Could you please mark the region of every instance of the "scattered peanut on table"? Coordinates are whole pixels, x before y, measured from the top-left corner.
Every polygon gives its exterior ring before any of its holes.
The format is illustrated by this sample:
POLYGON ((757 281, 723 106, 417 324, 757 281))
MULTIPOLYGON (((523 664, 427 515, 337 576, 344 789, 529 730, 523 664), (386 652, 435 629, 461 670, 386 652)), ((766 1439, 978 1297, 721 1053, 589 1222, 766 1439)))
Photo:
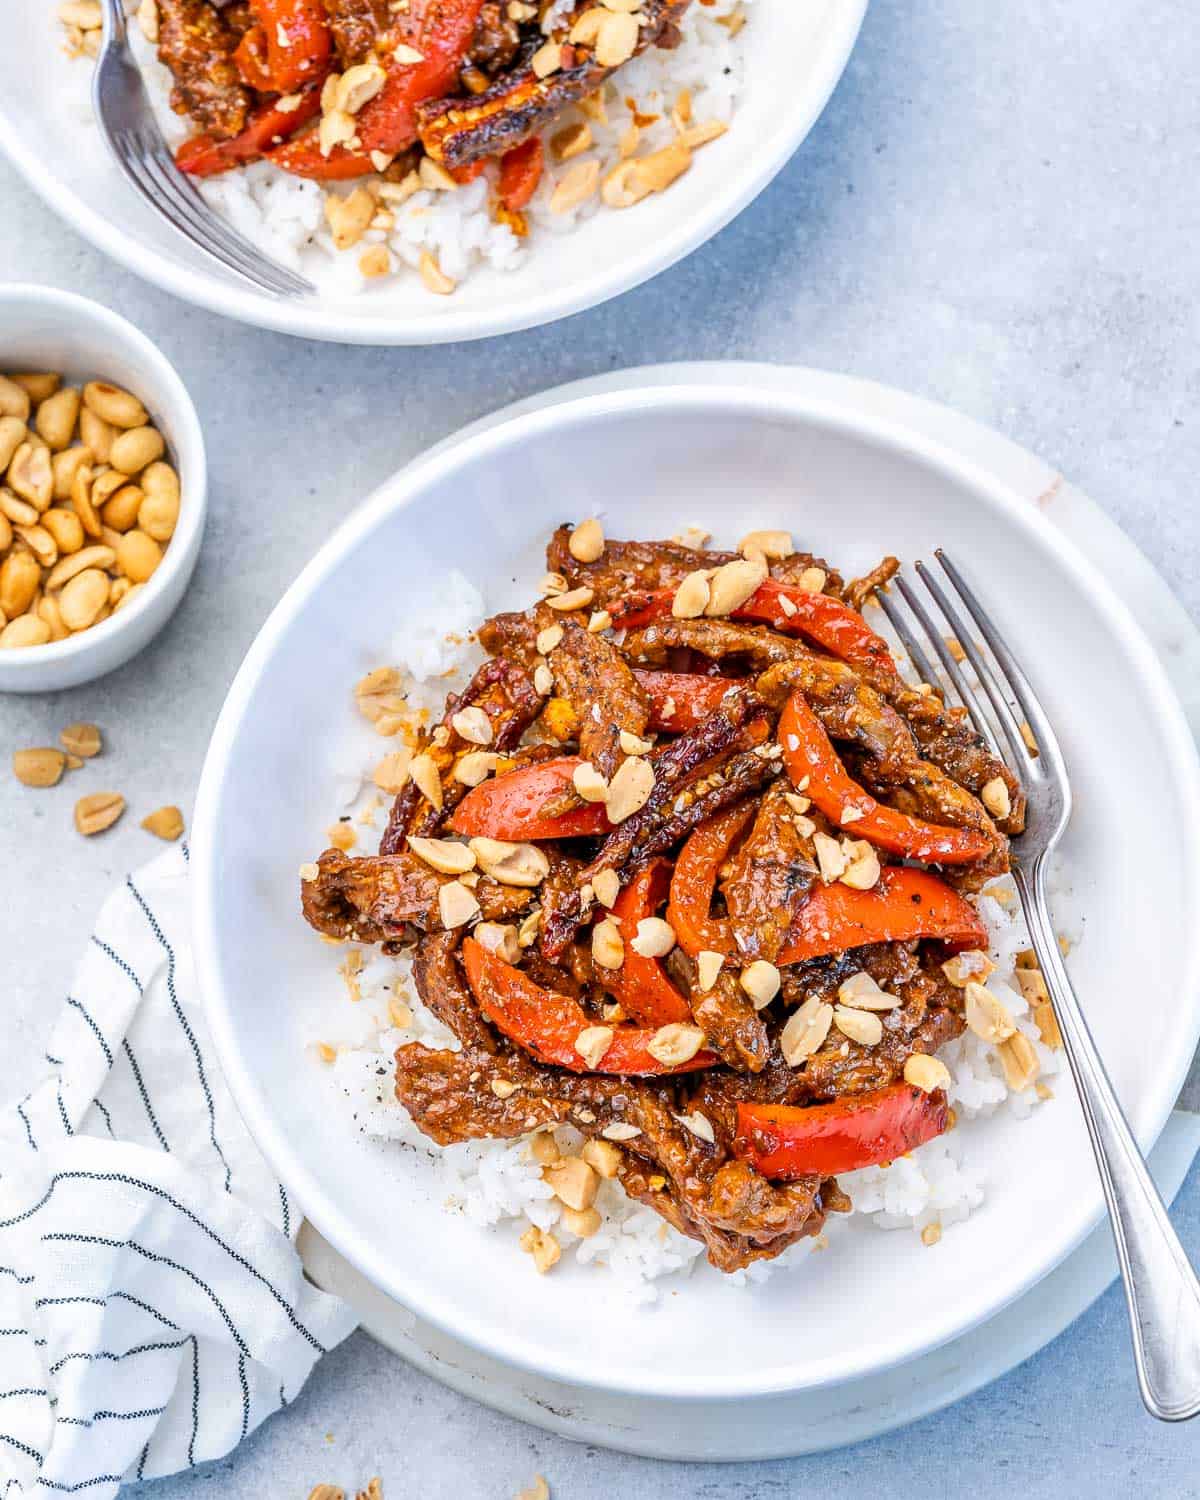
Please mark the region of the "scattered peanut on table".
POLYGON ((165 457, 165 442, 139 398, 101 379, 80 388, 64 384, 61 375, 47 372, 0 375, 0 650, 48 645, 89 629, 132 603, 157 569, 178 522, 181 497, 179 475, 165 457))
MULTIPOLYGON (((12 756, 13 775, 26 787, 41 789, 51 788, 59 784, 65 772, 78 771, 101 752, 104 741, 98 725, 77 721, 65 727, 59 734, 60 746, 46 746, 17 749, 12 756)), ((126 799, 116 791, 98 791, 79 797, 74 806, 74 822, 78 833, 88 837, 104 832, 120 819, 126 808, 126 799)), ((180 838, 185 826, 182 812, 177 806, 168 804, 154 810, 141 819, 141 827, 162 840, 172 842, 180 838)))

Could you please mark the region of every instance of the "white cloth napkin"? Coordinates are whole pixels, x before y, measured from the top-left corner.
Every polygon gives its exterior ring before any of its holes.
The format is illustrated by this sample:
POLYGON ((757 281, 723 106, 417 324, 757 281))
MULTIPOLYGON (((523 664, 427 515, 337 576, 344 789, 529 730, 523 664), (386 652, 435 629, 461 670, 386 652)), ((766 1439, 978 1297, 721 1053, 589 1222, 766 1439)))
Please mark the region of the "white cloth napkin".
POLYGON ((44 1079, 0 1117, 0 1500, 40 1500, 77 1492, 104 1500, 125 1480, 162 1476, 222 1455, 298 1393, 319 1355, 346 1337, 355 1323, 349 1308, 306 1282, 292 1239, 301 1218, 253 1145, 223 1082, 209 1038, 191 965, 186 846, 179 846, 133 874, 106 902, 52 1034, 44 1079))

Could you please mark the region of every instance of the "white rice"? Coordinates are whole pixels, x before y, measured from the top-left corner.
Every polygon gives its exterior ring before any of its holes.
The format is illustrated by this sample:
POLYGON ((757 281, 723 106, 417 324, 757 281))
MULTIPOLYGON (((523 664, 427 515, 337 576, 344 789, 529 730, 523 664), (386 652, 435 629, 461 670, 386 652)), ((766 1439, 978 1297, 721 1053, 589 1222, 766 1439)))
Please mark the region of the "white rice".
MULTIPOLYGON (((506 1236, 515 1254, 517 1237, 531 1223, 554 1234, 577 1261, 605 1266, 627 1296, 641 1302, 657 1297, 656 1281, 702 1264, 703 1246, 673 1230, 656 1212, 627 1198, 615 1182, 602 1182, 596 1205, 603 1227, 590 1239, 577 1239, 561 1222, 561 1207, 543 1180, 524 1139, 431 1148, 393 1095, 392 1056, 397 1047, 413 1041, 434 1047, 457 1047, 449 1031, 415 998, 408 961, 363 949, 361 971, 352 977, 352 1004, 346 1004, 347 981, 332 972, 346 963, 344 949, 331 956, 331 998, 340 994, 307 1042, 335 1045, 334 1077, 364 1134, 409 1143, 427 1159, 450 1208, 506 1236), (398 1027, 388 1009, 394 1001, 408 1007, 412 1021, 398 1027)), ((882 1229, 943 1230, 964 1219, 985 1200, 985 1174, 965 1160, 958 1132, 951 1132, 891 1163, 841 1175, 839 1181, 854 1203, 853 1213, 882 1229)), ((484 613, 482 597, 457 571, 407 607, 405 622, 393 638, 391 663, 402 669, 414 719, 439 709, 446 693, 462 686, 481 655, 467 635, 484 613)), ((1006 1110, 1021 1118, 1041 1104, 1035 1089, 1010 1093, 996 1051, 968 1030, 938 1053, 951 1072, 949 1099, 959 1117, 970 1120, 1006 1110)), ((351 708, 347 719, 357 720, 339 750, 335 775, 338 817, 349 817, 358 835, 357 854, 375 851, 387 813, 370 783, 371 770, 392 742, 380 738, 351 708)), ((1061 1055, 1044 1046, 1013 974, 1016 956, 1029 942, 1014 891, 1008 901, 981 896, 977 905, 990 933, 989 951, 998 968, 987 982, 1035 1047, 1044 1082, 1059 1072, 1061 1055)), ((723 1286, 755 1282, 827 1242, 802 1241, 782 1256, 720 1280, 723 1286)), ((580 1140, 568 1126, 555 1133, 564 1150, 580 1140)), ((838 1215, 828 1227, 837 1234, 838 1215)))
MULTIPOLYGON (((373 229, 349 251, 337 252, 324 214, 327 192, 349 193, 356 184, 325 185, 295 177, 263 161, 207 180, 200 187, 211 205, 275 260, 301 271, 329 296, 370 293, 383 296, 397 283, 393 275, 369 280, 358 267, 363 252, 372 245, 386 245, 395 271, 416 270, 425 251, 433 252, 442 272, 458 284, 482 266, 501 272, 517 269, 547 236, 571 232, 597 212, 608 212, 597 194, 576 208, 556 213, 550 206, 555 184, 579 162, 598 161, 601 181, 621 158, 620 144, 634 123, 630 100, 640 115, 660 117, 639 129, 638 155, 661 148, 675 138, 670 113, 682 90, 691 91, 693 121, 730 123, 743 82, 742 43, 721 20, 735 8, 735 0, 724 0, 717 6, 691 5, 684 19, 682 43, 674 49, 651 48, 622 68, 606 91, 608 122, 589 119, 593 148, 563 164, 547 151, 548 170, 525 213, 530 232, 523 240, 494 219, 491 206, 496 168, 453 192, 421 190, 393 210, 396 222, 390 229, 373 229)), ((158 118, 172 149, 192 131, 190 124, 169 109, 171 77, 135 23, 129 33, 158 118)), ((572 107, 555 123, 552 133, 584 117, 572 107)), ((692 170, 705 170, 705 154, 700 151, 692 170)))

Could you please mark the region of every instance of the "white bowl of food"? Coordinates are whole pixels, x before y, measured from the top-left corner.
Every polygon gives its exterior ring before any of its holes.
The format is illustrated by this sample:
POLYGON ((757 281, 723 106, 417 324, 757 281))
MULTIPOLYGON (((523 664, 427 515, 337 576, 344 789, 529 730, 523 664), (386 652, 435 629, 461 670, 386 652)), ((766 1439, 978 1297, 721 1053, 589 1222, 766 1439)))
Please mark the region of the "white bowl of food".
POLYGON ((52 691, 78 685, 118 668, 144 647, 165 624, 183 597, 199 554, 206 510, 206 462, 201 430, 193 404, 177 373, 157 348, 127 321, 89 299, 42 286, 13 284, 0 288, 0 666, 0 692, 52 691))
MULTIPOLYGON (((987 473, 889 420, 809 398, 745 388, 672 386, 579 398, 477 433, 398 474, 357 511, 308 566, 269 619, 236 678, 210 746, 194 823, 196 954, 225 1073, 255 1139, 317 1229, 382 1291, 491 1355, 565 1382, 666 1397, 740 1398, 835 1383, 900 1363, 972 1327, 1047 1274, 1102 1216, 1102 1198, 1061 1052, 1015 964, 1026 939, 1003 881, 972 902, 996 971, 988 982, 1023 1037, 1024 1077, 961 1021, 911 1049, 936 1052, 954 1125, 907 1155, 842 1176, 854 1213, 828 1188, 819 1202, 777 1199, 786 1168, 760 1161, 764 1201, 784 1218, 755 1224, 750 1200, 704 1197, 726 1166, 749 1159, 702 1088, 735 1088, 735 1072, 630 1083, 640 1127, 628 1130, 630 1102, 568 1093, 594 1072, 611 1078, 609 1050, 642 1020, 648 979, 619 1011, 535 956, 523 893, 498 877, 489 835, 551 851, 578 887, 579 869, 542 829, 463 819, 525 768, 494 735, 488 751, 477 698, 450 720, 453 765, 473 754, 450 824, 412 820, 433 783, 405 748, 414 721, 428 735, 480 618, 537 601, 548 569, 544 547, 562 521, 596 517, 609 567, 613 538, 664 538, 696 526, 727 548, 753 530, 783 531, 831 565, 794 557, 772 567, 840 613, 840 583, 891 552, 908 562, 945 546, 978 586, 1054 718, 1070 768, 1077 806, 1055 884, 1054 917, 1103 1055, 1143 1148, 1157 1137, 1186 1073, 1200 1029, 1200 953, 1191 934, 1200 865, 1200 772, 1188 728, 1154 653, 1115 592, 1032 507, 987 473), (449 1019, 509 1039, 458 1076, 447 1034, 416 998, 419 990, 449 1019), (482 954, 491 947, 539 987, 522 1031, 482 954), (393 789, 408 777, 401 826, 416 838, 386 867, 371 863, 393 789), (376 945, 422 923, 422 976, 376 945), (573 1056, 539 1031, 548 1015, 570 1022, 573 1056), (473 900, 493 927, 456 943, 434 929, 477 923, 473 900), (561 1097, 571 1105, 548 1145, 546 1108, 561 1097), (442 1146, 459 1132, 517 1137, 442 1146), (553 1152, 572 1161, 564 1176, 541 1174, 553 1152), (301 920, 300 893, 327 938, 323 943, 301 920), (671 1120, 645 1101, 672 1088, 671 1120), (681 1204, 699 1238, 677 1233, 681 1204), (619 1179, 603 1177, 616 1144, 619 1179)), ((561 681, 551 606, 542 604, 531 649, 528 622, 486 636, 497 650, 561 703, 535 721, 567 739, 545 756, 571 756, 589 715, 596 735, 621 721, 604 684, 561 681)), ((752 1079, 797 1079, 796 1108, 813 1104, 811 1058, 864 1060, 878 1044, 829 1027, 814 1054, 787 1027, 787 1007, 755 985, 770 1066, 752 1079)), ((611 602, 611 578, 589 600, 560 534, 550 561, 594 638, 660 669, 679 644, 645 626, 620 640, 590 615, 611 602)), ((651 901, 695 966, 665 969, 677 993, 705 986, 695 942, 661 895, 651 901)), ((689 557, 625 553, 625 588, 679 579, 689 557)), ((936 987, 939 1025, 961 1006, 937 944, 908 951, 936 987)), ((775 954, 791 1003, 836 959, 775 954)), ((636 727, 662 750, 679 707, 671 690, 636 727)), ((822 814, 817 788, 793 786, 792 814, 811 823, 822 814)), ((704 1047, 682 1058, 677 1031, 657 1062, 695 1067, 704 1047)), ((904 1013, 885 1002, 884 1048, 904 1013)), ((730 1039, 714 1023, 707 1042, 724 1059, 730 1039)), ((671 668, 697 673, 695 634, 685 655, 671 668)), ((909 1078, 902 1046, 883 1079, 909 1078)), ((680 831, 669 890, 693 835, 680 831)), ((587 775, 570 783, 595 795, 596 749, 587 775)))
MULTIPOLYGON (((654 47, 620 67, 606 86, 605 119, 594 106, 557 108, 538 117, 548 167, 533 201, 519 210, 524 222, 499 215, 497 170, 452 192, 443 170, 410 196, 407 157, 396 157, 386 175, 323 185, 261 162, 206 180, 211 202, 273 256, 302 270, 318 287, 317 297, 283 301, 255 290, 176 234, 140 201, 107 154, 89 113, 90 49, 97 37, 74 24, 99 16, 94 0, 67 7, 68 27, 36 0, 20 0, 7 17, 10 44, 0 58, 0 145, 47 201, 103 250, 160 286, 209 309, 277 331, 344 342, 414 344, 467 340, 536 326, 590 307, 655 275, 711 237, 762 190, 806 137, 846 65, 867 0, 812 0, 801 5, 693 4, 680 20, 683 42, 675 51, 654 47), (677 142, 682 133, 695 143, 684 175, 670 157, 649 169, 656 188, 633 208, 609 208, 602 185, 626 153, 645 158, 677 142), (364 183, 375 197, 374 211, 360 218, 361 194, 347 211, 342 202, 364 183), (327 219, 326 189, 336 200, 327 219)), ((203 111, 183 120, 167 107, 173 80, 136 24, 131 33, 155 104, 173 147, 214 119, 203 111)), ((161 44, 184 0, 149 0, 139 11, 161 44)), ((474 50, 499 79, 516 75, 508 47, 483 40, 474 50)), ((361 26, 331 65, 363 67, 361 26)), ((664 0, 649 0, 651 31, 681 8, 664 0)), ((535 16, 520 23, 525 59, 538 35, 535 16)), ((399 16, 412 55, 408 7, 399 16)), ((240 115, 214 121, 223 130, 242 122, 240 115)), ((386 58, 391 37, 371 39, 386 58)), ((213 8, 208 18, 217 29, 229 26, 213 8)), ((578 70, 567 92, 582 88, 578 70)), ((364 89, 342 101, 354 107, 364 89)), ((506 128, 502 144, 521 134, 506 128)))

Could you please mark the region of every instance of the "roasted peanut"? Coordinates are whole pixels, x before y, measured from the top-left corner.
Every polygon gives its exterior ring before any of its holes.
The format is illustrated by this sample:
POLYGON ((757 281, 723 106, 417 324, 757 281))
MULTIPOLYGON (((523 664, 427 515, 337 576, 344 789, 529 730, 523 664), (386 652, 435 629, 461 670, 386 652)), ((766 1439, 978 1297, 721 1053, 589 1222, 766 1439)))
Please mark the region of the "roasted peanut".
POLYGON ((54 394, 61 387, 61 376, 54 373, 20 373, 11 375, 9 378, 27 392, 33 403, 41 403, 54 394))
POLYGON ((75 826, 80 833, 89 836, 105 831, 119 819, 125 808, 125 799, 119 794, 108 792, 99 792, 79 799, 75 805, 74 814, 75 826))
POLYGON ((65 387, 41 402, 37 409, 35 421, 36 431, 54 452, 65 450, 72 441, 79 413, 81 399, 79 390, 74 387, 65 387))
POLYGON ((101 534, 101 521, 91 498, 92 480, 92 468, 88 465, 81 465, 76 470, 72 481, 71 502, 85 532, 90 536, 98 539, 101 534))
POLYGON ((121 533, 127 532, 135 525, 144 497, 143 492, 139 486, 132 484, 124 484, 121 488, 115 491, 105 503, 101 512, 103 524, 121 533))
POLYGON ((69 633, 61 615, 57 600, 50 596, 45 596, 38 600, 36 607, 36 614, 49 626, 51 642, 66 638, 69 633))
POLYGON ((184 821, 180 809, 172 804, 159 808, 145 817, 141 823, 141 827, 164 841, 173 841, 178 839, 184 831, 184 821))
POLYGON ((23 421, 14 416, 0 416, 0 476, 6 471, 16 451, 27 440, 27 429, 23 421))
POLYGON ((22 525, 33 525, 38 523, 39 513, 35 506, 21 499, 5 488, 0 487, 0 512, 12 523, 22 525))
POLYGON ((178 485, 173 494, 165 488, 153 493, 145 491, 137 516, 138 527, 157 542, 165 543, 171 539, 178 521, 180 505, 178 485))
POLYGON ((18 447, 9 465, 7 476, 8 485, 18 497, 33 505, 39 513, 48 508, 53 497, 53 476, 49 449, 27 440, 18 447))
POLYGON ((62 377, 56 374, 28 373, 15 373, 8 376, 7 379, 24 390, 30 398, 31 406, 35 407, 58 390, 62 382, 62 377))
POLYGON ((23 616, 34 600, 41 576, 41 569, 35 558, 28 552, 12 552, 0 564, 0 608, 9 621, 15 623, 18 616, 23 616))
POLYGON ((127 475, 139 474, 147 465, 162 458, 165 451, 165 444, 161 434, 152 426, 139 426, 121 433, 114 441, 110 450, 109 461, 114 468, 127 475))
POLYGON ((78 445, 53 454, 51 461, 53 480, 53 500, 65 500, 70 498, 72 484, 76 472, 81 466, 90 464, 92 460, 91 450, 87 446, 78 445))
POLYGON ((66 757, 62 751, 53 747, 40 747, 19 750, 13 753, 12 764, 14 775, 23 785, 39 788, 47 788, 57 784, 65 770, 66 757))
POLYGON ((58 602, 64 624, 73 632, 86 629, 95 623, 107 606, 109 581, 106 575, 98 569, 90 568, 79 573, 68 581, 63 588, 58 602))
POLYGON ((32 404, 28 393, 8 377, 0 376, 0 415, 18 419, 23 423, 27 422, 32 404))
POLYGON ((117 434, 117 428, 102 418, 86 404, 78 417, 82 444, 90 450, 97 464, 108 464, 112 444, 117 434))
POLYGON ((46 645, 51 639, 50 627, 37 615, 24 614, 9 622, 0 633, 0 649, 46 645))
POLYGON ((121 573, 136 583, 143 583, 153 574, 162 558, 162 551, 158 543, 143 531, 133 530, 124 534, 117 545, 116 554, 117 565, 121 573))
POLYGON ((84 534, 81 520, 74 512, 58 507, 52 507, 43 514, 40 524, 53 538, 60 555, 76 553, 83 545, 84 534))
POLYGON ((117 428, 135 429, 148 423, 148 413, 140 401, 130 393, 107 382, 95 381, 87 383, 83 391, 84 405, 104 421, 117 428))
POLYGON ((40 525, 20 526, 15 527, 16 534, 37 560, 42 567, 51 568, 58 559, 58 550, 56 542, 50 532, 40 525))
MULTIPOLYGON (((132 586, 119 596, 112 604, 112 610, 114 614, 127 607, 137 599, 144 590, 145 585, 140 583, 132 586)), ((116 580, 119 582, 128 580, 116 580)))
POLYGON ((82 572, 89 569, 107 570, 117 562, 114 549, 101 545, 85 547, 71 556, 62 558, 45 579, 45 588, 49 593, 62 588, 67 582, 82 572))

